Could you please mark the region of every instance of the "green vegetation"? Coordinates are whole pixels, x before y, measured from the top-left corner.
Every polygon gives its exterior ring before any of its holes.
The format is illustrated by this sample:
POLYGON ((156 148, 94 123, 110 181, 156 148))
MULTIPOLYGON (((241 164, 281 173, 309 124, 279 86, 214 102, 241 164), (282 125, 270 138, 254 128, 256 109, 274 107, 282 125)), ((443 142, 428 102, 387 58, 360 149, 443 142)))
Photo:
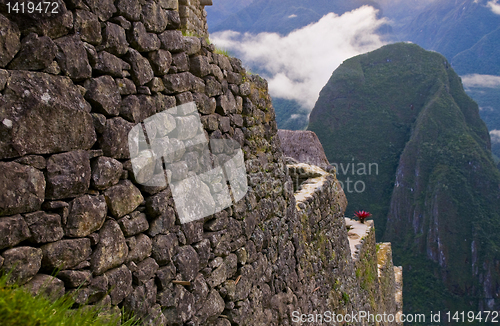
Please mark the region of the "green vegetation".
MULTIPOLYGON (((405 258, 397 255, 407 252, 414 252, 428 262, 439 267, 433 274, 446 291, 442 292, 439 286, 429 287, 424 292, 418 287, 425 286, 426 278, 419 268, 405 269, 405 279, 411 279, 415 289, 412 295, 405 296, 405 306, 420 307, 427 295, 442 300, 442 305, 449 307, 455 302, 467 303, 469 310, 478 308, 480 300, 485 297, 479 274, 473 271, 473 266, 480 266, 499 259, 500 247, 500 189, 500 174, 488 148, 488 129, 480 118, 477 104, 464 92, 460 79, 442 55, 426 51, 414 44, 398 43, 346 60, 334 73, 322 91, 310 118, 309 130, 316 132, 330 161, 339 165, 337 178, 343 182, 349 204, 346 215, 360 209, 371 211, 376 221, 378 240, 392 241, 395 261, 405 258), (378 163, 379 174, 361 174, 357 168, 359 164, 378 163), (366 187, 364 192, 357 193, 352 183, 350 191, 346 189, 347 177, 352 182, 363 181, 366 187), (447 301, 443 293, 450 294, 447 301), (473 255, 471 248, 477 246, 473 255)), ((492 266, 488 266, 495 282, 499 277, 492 266)), ((404 264, 415 266, 412 255, 404 264)))
POLYGON ((8 276, 5 275, 0 278, 0 320, 3 325, 15 326, 18 325, 56 326, 89 326, 93 325, 98 326, 115 326, 119 321, 125 326, 137 325, 139 323, 133 318, 124 318, 115 312, 106 311, 104 308, 94 307, 88 307, 76 309, 72 309, 74 303, 70 296, 66 295, 54 301, 41 294, 34 296, 24 288, 17 285, 8 285, 8 276))

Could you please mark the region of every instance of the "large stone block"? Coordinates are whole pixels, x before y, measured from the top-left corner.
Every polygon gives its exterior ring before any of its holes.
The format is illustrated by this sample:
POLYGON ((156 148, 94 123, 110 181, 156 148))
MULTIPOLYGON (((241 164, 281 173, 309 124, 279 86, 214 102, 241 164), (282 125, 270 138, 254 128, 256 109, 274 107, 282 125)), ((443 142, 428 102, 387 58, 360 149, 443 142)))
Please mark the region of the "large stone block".
POLYGON ((140 234, 135 237, 131 237, 126 240, 129 248, 129 253, 126 260, 126 263, 133 262, 138 263, 151 255, 152 251, 152 241, 146 234, 140 234))
POLYGON ((31 33, 22 40, 20 51, 14 60, 9 65, 9 69, 22 70, 40 70, 44 69, 50 65, 56 55, 57 48, 53 41, 47 36, 38 37, 36 33, 31 33), (39 50, 43 48, 43 51, 39 50))
POLYGON ((32 280, 28 282, 25 286, 33 295, 42 295, 50 299, 54 300, 64 295, 65 291, 64 283, 59 279, 49 275, 41 274, 37 274, 32 280))
POLYGON ((105 51, 102 51, 98 53, 95 64, 94 63, 93 67, 97 73, 104 74, 108 74, 114 77, 124 77, 126 72, 125 71, 131 68, 129 64, 114 55, 109 53, 105 51))
POLYGON ((91 247, 90 239, 86 238, 80 239, 62 240, 44 245, 41 248, 43 255, 42 265, 46 270, 51 271, 54 269, 60 269, 62 270, 74 267, 89 257, 92 252, 91 247))
POLYGON ((123 167, 122 163, 112 158, 102 156, 92 160, 91 167, 92 172, 91 179, 91 185, 95 188, 100 190, 104 190, 118 183, 120 179, 121 175, 123 171, 123 167))
POLYGON ((140 15, 142 10, 141 3, 139 0, 119 0, 115 2, 118 10, 118 13, 124 17, 132 21, 137 21, 140 19, 140 15))
POLYGON ((29 228, 31 235, 30 240, 35 243, 44 243, 51 242, 59 240, 64 236, 64 232, 61 225, 61 216, 57 214, 48 214, 42 211, 31 213, 25 215, 25 220, 29 228))
POLYGON ((5 67, 14 57, 19 50, 21 46, 20 41, 20 36, 21 34, 17 25, 13 22, 12 22, 4 16, 0 14, 0 67, 5 67))
POLYGON ((166 91, 169 93, 180 93, 185 92, 191 90, 194 80, 195 76, 188 72, 183 72, 183 73, 167 75, 163 77, 163 81, 165 86, 166 91))
POLYGON ((0 193, 0 216, 11 215, 35 211, 40 209, 41 205, 45 199, 45 190, 46 184, 44 176, 42 172, 30 166, 20 164, 13 162, 0 162, 0 189, 4 189, 0 193))
POLYGON ((148 52, 160 49, 160 41, 157 35, 153 33, 148 33, 143 23, 139 22, 134 22, 132 28, 128 33, 128 38, 130 45, 140 52, 148 52))
POLYGON ((102 44, 99 48, 99 50, 106 50, 109 52, 118 56, 124 55, 128 50, 128 43, 126 37, 125 29, 119 25, 107 22, 103 30, 103 40, 102 44))
POLYGON ((63 73, 72 79, 79 81, 91 77, 92 73, 92 69, 89 63, 86 51, 84 45, 79 36, 73 35, 75 36, 68 36, 57 39, 55 42, 59 49, 56 58, 63 73))
POLYGON ((15 216, 0 218, 0 249, 14 246, 19 243, 25 240, 30 237, 30 232, 28 226, 20 214, 15 216))
POLYGON ((87 90, 85 97, 93 106, 95 110, 108 116, 117 116, 119 113, 119 109, 121 98, 119 90, 114 80, 111 76, 102 76, 97 78, 93 78, 86 81, 84 85, 87 90))
POLYGON ((127 121, 120 117, 116 118, 106 120, 105 130, 99 138, 99 142, 104 153, 104 155, 114 158, 119 159, 125 159, 130 158, 128 142, 128 135, 130 131, 134 126, 134 124, 127 121))
POLYGON ((97 16, 89 11, 83 10, 76 10, 75 13, 74 28, 76 33, 80 35, 81 40, 89 43, 94 45, 98 45, 102 42, 101 28, 100 23, 97 16))
POLYGON ((160 7, 156 1, 147 1, 142 7, 141 20, 143 21, 146 28, 148 32, 152 32, 159 33, 163 32, 166 28, 168 23, 168 17, 164 9, 160 7))
POLYGON ((67 222, 64 227, 65 235, 69 237, 84 237, 98 230, 103 225, 107 212, 107 207, 104 196, 96 196, 84 195, 73 200, 70 205, 70 212, 67 218, 67 222))
POLYGON ((90 149, 96 141, 96 136, 91 115, 89 114, 91 107, 83 98, 79 90, 69 78, 42 73, 25 71, 10 71, 10 77, 4 92, 5 104, 0 106, 0 115, 2 119, 2 137, 0 137, 0 159, 21 156, 28 154, 47 154, 80 149, 90 149))
POLYGON ((99 232, 99 236, 100 240, 91 257, 91 269, 94 275, 99 275, 110 269, 120 266, 125 260, 128 254, 128 247, 125 241, 125 238, 117 222, 111 219, 110 218, 103 226, 99 232))
POLYGON ((130 270, 124 265, 121 266, 108 271, 104 274, 108 280, 108 284, 110 291, 111 303, 114 305, 120 304, 119 303, 132 292, 132 274, 130 270))
POLYGON ((87 151, 74 151, 71 152, 53 155, 47 161, 47 184, 46 197, 52 199, 61 199, 74 197, 85 193, 88 189, 90 185, 90 181, 91 173, 89 155, 87 151))
POLYGON ((98 16, 101 21, 106 21, 112 17, 112 16, 117 10, 113 2, 113 0, 85 0, 84 2, 88 5, 92 12, 93 12, 98 16))
POLYGON ((2 254, 3 258, 5 259, 1 269, 2 272, 6 273, 11 272, 10 282, 15 282, 19 284, 25 283, 35 276, 41 267, 42 257, 42 250, 38 248, 28 247, 25 246, 6 250, 2 254))
POLYGON ((113 217, 118 218, 123 216, 133 211, 141 204, 144 199, 139 189, 133 185, 131 181, 125 180, 112 187, 106 190, 104 194, 110 213, 113 217))
POLYGON ((181 31, 179 30, 167 30, 159 35, 159 36, 161 43, 161 48, 165 50, 167 50, 171 52, 179 52, 183 50, 184 48, 183 36, 181 31))
POLYGON ((152 68, 148 60, 140 54, 137 50, 129 49, 125 59, 131 66, 131 76, 133 80, 137 86, 143 85, 147 83, 153 79, 154 73, 152 68))

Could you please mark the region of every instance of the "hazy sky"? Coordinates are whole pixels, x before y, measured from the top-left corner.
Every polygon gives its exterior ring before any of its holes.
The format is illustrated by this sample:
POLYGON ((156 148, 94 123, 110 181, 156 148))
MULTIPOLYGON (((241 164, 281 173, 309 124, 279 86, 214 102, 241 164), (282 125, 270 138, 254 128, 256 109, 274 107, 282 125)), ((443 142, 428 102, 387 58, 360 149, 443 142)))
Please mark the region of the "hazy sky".
MULTIPOLYGON (((331 13, 325 16, 317 22, 295 31, 285 36, 274 33, 263 33, 256 35, 226 31, 212 34, 211 39, 217 47, 229 50, 231 54, 243 60, 247 65, 259 67, 268 72, 262 76, 268 80, 270 92, 273 97, 297 100, 307 111, 312 109, 319 95, 320 91, 329 79, 333 71, 345 60, 356 55, 377 49, 384 44, 381 39, 375 32, 386 20, 376 18, 377 11, 373 8, 366 5, 351 12, 346 13, 341 16, 331 13)), ((295 19, 292 15, 289 19, 295 19)))

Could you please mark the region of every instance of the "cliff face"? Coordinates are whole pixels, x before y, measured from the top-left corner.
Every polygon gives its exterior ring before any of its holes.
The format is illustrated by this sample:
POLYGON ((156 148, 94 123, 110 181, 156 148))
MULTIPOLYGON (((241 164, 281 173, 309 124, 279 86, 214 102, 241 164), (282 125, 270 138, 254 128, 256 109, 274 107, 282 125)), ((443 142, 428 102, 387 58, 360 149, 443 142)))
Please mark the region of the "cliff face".
MULTIPOLYGON (((406 265, 419 264, 406 258, 411 251, 422 254, 440 266, 435 271, 449 292, 477 309, 498 307, 498 287, 500 275, 496 269, 500 188, 500 176, 491 157, 489 136, 485 125, 479 117, 477 105, 464 92, 460 79, 441 55, 423 50, 416 45, 400 43, 386 46, 376 51, 347 60, 336 70, 323 90, 311 116, 309 129, 317 133, 325 148, 329 160, 345 167, 349 164, 355 164, 356 168, 339 177, 340 182, 349 177, 365 182, 366 192, 347 194, 352 209, 367 209, 375 213, 377 224, 382 226, 383 238, 392 241, 406 265), (378 163, 378 175, 367 175, 356 171, 369 163, 378 163)), ((418 276, 408 271, 410 278, 415 279, 414 296, 427 295, 422 301, 430 300, 427 292, 417 288, 418 276)), ((453 305, 449 301, 441 307, 453 305)))
POLYGON ((0 135, 0 268, 2 273, 12 271, 13 279, 37 292, 47 284, 51 293, 71 293, 78 305, 98 305, 116 312, 121 308, 140 316, 147 325, 291 325, 294 311, 305 314, 326 312, 345 313, 360 311, 396 313, 400 307, 396 301, 396 284, 389 250, 380 258, 381 278, 376 277, 378 269, 373 227, 360 235, 348 235, 344 218, 346 199, 334 175, 322 171, 295 192, 278 136, 274 112, 264 79, 248 75, 239 60, 221 55, 203 36, 207 35, 204 5, 211 1, 85 1, 59 3, 61 14, 50 17, 8 14, 0 14, 0 135), (357 237, 357 248, 363 259, 350 250, 350 237, 357 237), (185 224, 185 209, 190 207, 198 216, 185 224), (234 171, 244 171, 244 179, 235 178, 234 171), (237 192, 236 184, 245 185, 242 194, 237 192))

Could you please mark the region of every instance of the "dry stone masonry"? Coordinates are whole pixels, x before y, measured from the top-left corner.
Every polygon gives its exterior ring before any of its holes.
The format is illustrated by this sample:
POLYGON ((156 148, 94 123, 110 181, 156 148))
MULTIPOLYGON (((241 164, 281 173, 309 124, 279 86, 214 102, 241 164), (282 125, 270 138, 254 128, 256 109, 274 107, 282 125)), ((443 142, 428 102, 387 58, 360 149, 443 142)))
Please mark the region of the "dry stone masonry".
MULTIPOLYGON (((332 170, 302 164, 284 156, 266 80, 247 74, 240 60, 219 54, 207 39, 205 0, 60 0, 57 15, 8 13, 6 6, 0 4, 0 271, 12 271, 13 280, 52 297, 70 292, 77 305, 97 305, 119 313, 122 308, 139 316, 145 325, 292 325, 292 313, 346 313, 363 310, 394 313, 401 309, 400 270, 396 280, 389 247, 376 253, 374 230, 367 233, 356 257, 352 256, 344 213, 347 202, 332 170), (212 154, 226 153, 216 140, 231 140, 243 150, 249 191, 237 203, 197 221, 181 224, 170 186, 157 181, 163 179, 181 180, 197 174, 206 163, 193 133, 180 134, 180 130, 190 130, 191 112, 178 109, 175 118, 168 111, 193 102, 202 124, 202 141, 210 141, 212 154), (163 121, 137 138, 138 145, 147 143, 158 152, 167 145, 173 149, 163 161, 129 146, 132 128, 162 112, 163 121)), ((199 182, 186 189, 186 196, 207 188, 216 202, 225 182, 201 176, 199 182)), ((224 156, 212 156, 213 161, 225 160, 224 156)))

